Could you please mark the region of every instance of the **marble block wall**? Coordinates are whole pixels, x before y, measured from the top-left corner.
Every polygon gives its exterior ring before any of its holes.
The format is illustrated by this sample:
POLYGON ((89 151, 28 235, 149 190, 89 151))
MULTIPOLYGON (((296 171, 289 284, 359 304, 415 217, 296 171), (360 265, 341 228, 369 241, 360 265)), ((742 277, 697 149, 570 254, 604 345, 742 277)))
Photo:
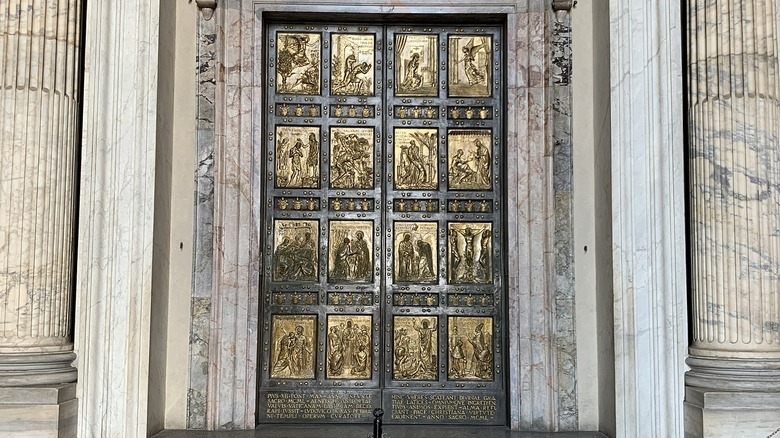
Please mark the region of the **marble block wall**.
MULTIPOLYGON (((220 2, 212 19, 199 18, 197 70, 198 78, 198 163, 194 163, 195 211, 195 254, 190 335, 190 381, 188 389, 188 428, 201 429, 249 428, 254 426, 257 331, 259 253, 257 248, 261 198, 259 178, 251 172, 260 156, 260 119, 251 110, 261 99, 263 11, 283 11, 311 17, 311 9, 373 13, 417 13, 441 10, 442 2, 391 2, 372 0, 346 5, 341 1, 322 0, 312 6, 288 4, 282 1, 246 2, 231 0, 220 2)), ((551 12, 549 1, 488 1, 484 8, 475 8, 466 0, 448 0, 449 12, 506 14, 508 23, 509 153, 509 236, 511 272, 508 279, 510 299, 510 379, 511 427, 529 430, 574 430, 578 429, 572 219, 571 56, 571 29, 568 14, 551 12)))
POLYGON ((37 0, 23 3, 7 1, 0 9, 0 104, 3 116, 0 125, 0 276, 0 386, 62 383, 76 381, 76 370, 69 364, 74 360, 72 338, 73 262, 78 142, 81 4, 80 0, 37 0))

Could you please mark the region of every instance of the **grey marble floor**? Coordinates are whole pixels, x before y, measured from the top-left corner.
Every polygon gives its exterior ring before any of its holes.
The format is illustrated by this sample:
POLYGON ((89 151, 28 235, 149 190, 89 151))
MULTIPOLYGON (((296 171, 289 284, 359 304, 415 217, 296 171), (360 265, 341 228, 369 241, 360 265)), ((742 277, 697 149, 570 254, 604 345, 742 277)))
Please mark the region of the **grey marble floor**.
MULTIPOLYGON (((193 431, 163 431, 152 438, 327 438, 331 437, 342 438, 366 438, 372 431, 372 425, 340 426, 297 426, 263 425, 252 431, 227 431, 215 432, 193 431)), ((605 435, 595 432, 543 433, 511 432, 504 428, 453 426, 446 427, 438 426, 394 426, 388 425, 383 427, 383 435, 392 438, 503 438, 606 438, 605 435)))

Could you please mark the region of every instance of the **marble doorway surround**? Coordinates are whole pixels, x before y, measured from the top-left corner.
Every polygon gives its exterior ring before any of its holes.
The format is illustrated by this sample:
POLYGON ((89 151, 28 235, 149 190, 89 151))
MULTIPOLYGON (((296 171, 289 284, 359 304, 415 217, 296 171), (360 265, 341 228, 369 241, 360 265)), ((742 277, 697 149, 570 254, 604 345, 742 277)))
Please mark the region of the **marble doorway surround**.
MULTIPOLYGON (((441 13, 440 2, 411 2, 364 1, 350 5, 330 0, 299 6, 280 1, 253 2, 230 0, 221 2, 208 26, 213 26, 214 70, 200 69, 204 79, 213 80, 213 132, 206 128, 198 137, 213 142, 213 198, 212 259, 207 259, 209 275, 196 274, 193 315, 193 338, 199 339, 190 361, 190 428, 250 428, 255 426, 258 304, 259 238, 264 230, 260 213, 262 192, 258 172, 260 156, 263 46, 264 22, 269 13, 280 12, 312 17, 311 13, 404 15, 441 13)), ((556 226, 553 180, 554 165, 550 151, 556 131, 567 148, 570 143, 569 120, 556 115, 557 110, 567 113, 569 88, 559 88, 559 109, 554 107, 555 84, 569 85, 566 48, 561 52, 558 66, 551 62, 556 53, 552 40, 555 33, 567 33, 565 13, 556 19, 548 1, 487 1, 477 9, 467 1, 447 1, 447 14, 488 14, 505 17, 507 23, 508 83, 508 224, 508 244, 513 250, 508 261, 510 348, 509 354, 510 420, 513 429, 538 430, 577 429, 574 350, 573 296, 557 295, 563 289, 570 295, 571 288, 557 288, 555 251, 552 228, 556 226)))

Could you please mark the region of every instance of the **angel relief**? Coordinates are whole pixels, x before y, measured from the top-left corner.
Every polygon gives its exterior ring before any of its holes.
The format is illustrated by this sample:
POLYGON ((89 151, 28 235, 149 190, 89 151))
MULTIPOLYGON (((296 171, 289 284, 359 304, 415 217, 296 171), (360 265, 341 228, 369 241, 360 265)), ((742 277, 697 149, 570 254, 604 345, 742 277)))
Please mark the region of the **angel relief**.
POLYGON ((491 97, 491 65, 492 59, 491 52, 492 36, 449 36, 449 96, 454 97, 491 97))
POLYGON ((277 92, 281 94, 295 94, 316 95, 320 94, 320 57, 321 35, 314 33, 280 33, 278 34, 277 57, 277 92))

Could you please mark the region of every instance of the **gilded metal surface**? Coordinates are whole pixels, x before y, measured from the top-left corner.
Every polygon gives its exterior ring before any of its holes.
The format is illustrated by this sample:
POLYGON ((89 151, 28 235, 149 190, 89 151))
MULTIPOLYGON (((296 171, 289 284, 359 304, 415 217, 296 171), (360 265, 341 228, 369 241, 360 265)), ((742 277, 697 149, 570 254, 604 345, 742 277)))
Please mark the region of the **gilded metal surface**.
POLYGON ((399 190, 431 190, 438 188, 438 166, 437 129, 409 128, 396 128, 394 132, 395 180, 395 188, 399 190))
POLYGON ((456 317, 448 317, 448 340, 449 344, 448 373, 448 380, 493 380, 493 333, 492 326, 494 320, 490 317, 456 317))
POLYGON ((319 186, 320 170, 320 130, 314 127, 300 126, 276 126, 276 183, 278 187, 293 188, 315 188, 319 186))
POLYGON ((331 35, 331 95, 350 95, 361 96, 374 94, 375 47, 375 38, 373 34, 345 34, 337 33, 331 35))
POLYGON ((305 379, 314 379, 314 373, 316 334, 316 315, 274 315, 272 321, 272 334, 273 348, 271 356, 271 377, 276 378, 305 379))
POLYGON ((427 283, 435 282, 438 277, 438 258, 435 253, 437 246, 438 224, 434 222, 394 222, 395 247, 394 268, 396 282, 427 283))
POLYGON ((330 379, 370 379, 372 371, 372 317, 368 315, 328 315, 327 336, 327 370, 326 377, 330 379))
POLYGON ((278 87, 277 92, 281 94, 291 94, 316 95, 321 93, 321 35, 317 33, 295 33, 279 32, 277 36, 278 40, 277 49, 277 62, 276 75, 278 87))
POLYGON ((373 144, 374 132, 372 128, 343 127, 335 127, 330 130, 330 156, 331 188, 344 189, 368 189, 373 188, 373 169, 374 153, 373 144))
POLYGON ((459 222, 449 222, 448 227, 448 258, 449 262, 448 277, 450 283, 481 283, 488 284, 492 282, 492 223, 488 222, 473 223, 459 222))
POLYGON ((395 94, 399 96, 438 96, 438 35, 404 34, 395 34, 395 40, 396 54, 395 58, 396 70, 395 81, 396 85, 395 94))
POLYGON ((490 97, 492 80, 492 37, 488 35, 473 35, 459 36, 449 36, 448 42, 449 52, 449 61, 448 65, 449 77, 449 84, 448 88, 450 97, 490 97))
POLYGON ((309 22, 303 23, 267 23, 264 107, 252 109, 264 123, 257 138, 262 147, 262 182, 265 195, 262 226, 261 331, 258 409, 260 422, 362 422, 379 404, 388 411, 391 422, 506 424, 506 403, 503 353, 506 349, 503 214, 505 154, 501 57, 503 30, 497 26, 431 26, 309 22))
POLYGON ((328 277, 329 281, 334 282, 344 281, 351 282, 372 282, 373 261, 372 252, 373 242, 373 221, 329 221, 329 228, 328 277))
POLYGON ((450 190, 489 190, 492 186, 493 170, 490 147, 492 134, 489 129, 449 129, 447 133, 448 155, 448 184, 450 190))
POLYGON ((275 281, 316 281, 318 274, 317 232, 318 222, 310 220, 277 220, 274 225, 273 277, 275 281))
POLYGON ((393 380, 436 380, 438 376, 438 326, 436 317, 404 316, 395 316, 393 320, 393 380))

